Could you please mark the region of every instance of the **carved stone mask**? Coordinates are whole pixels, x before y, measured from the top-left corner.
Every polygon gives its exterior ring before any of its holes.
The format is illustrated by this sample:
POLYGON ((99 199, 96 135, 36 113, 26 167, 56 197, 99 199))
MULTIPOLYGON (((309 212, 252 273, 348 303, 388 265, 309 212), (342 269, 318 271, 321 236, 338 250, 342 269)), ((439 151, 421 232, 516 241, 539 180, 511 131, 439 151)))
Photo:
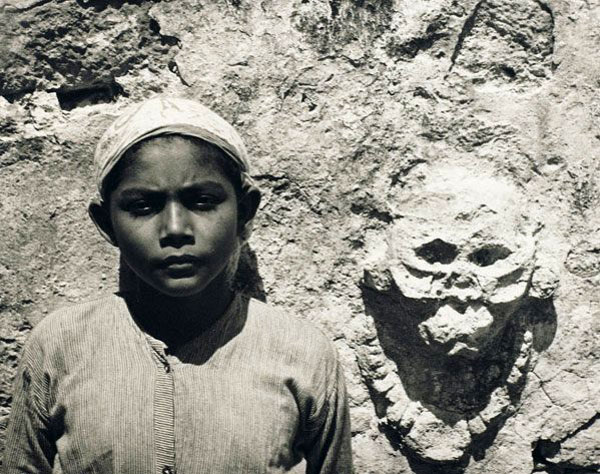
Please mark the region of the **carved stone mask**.
POLYGON ((400 216, 389 230, 388 241, 387 267, 395 284, 405 298, 426 303, 432 313, 424 315, 425 319, 418 326, 420 337, 435 352, 475 358, 494 340, 529 289, 535 265, 535 225, 523 214, 526 209, 515 187, 499 179, 468 175, 463 169, 447 167, 432 175, 417 192, 400 202, 397 212, 400 216))
POLYGON ((418 460, 439 463, 465 461, 474 443, 489 435, 514 411, 528 372, 535 364, 537 351, 543 350, 556 319, 551 297, 558 283, 551 264, 538 254, 538 232, 541 228, 532 206, 516 186, 479 166, 475 169, 439 165, 434 169, 428 168, 426 178, 416 172, 399 197, 388 199, 393 220, 386 229, 385 240, 377 233, 370 234, 362 284, 366 313, 373 319, 366 319, 365 333, 357 338, 360 369, 372 393, 380 422, 390 436, 418 460))

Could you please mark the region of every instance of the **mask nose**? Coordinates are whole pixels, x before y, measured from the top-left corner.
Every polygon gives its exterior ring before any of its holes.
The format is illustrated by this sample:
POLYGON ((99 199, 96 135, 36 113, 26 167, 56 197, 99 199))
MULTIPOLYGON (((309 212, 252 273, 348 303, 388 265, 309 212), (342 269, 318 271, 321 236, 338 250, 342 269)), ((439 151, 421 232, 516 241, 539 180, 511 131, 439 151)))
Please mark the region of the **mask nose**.
POLYGON ((448 288, 454 287, 460 289, 465 289, 470 287, 474 287, 477 283, 475 279, 470 275, 464 273, 460 273, 452 272, 446 280, 445 283, 445 287, 448 288))
POLYGON ((178 248, 186 245, 194 244, 194 237, 188 217, 188 210, 178 202, 168 202, 163 209, 161 223, 160 243, 162 247, 170 246, 178 248))
POLYGON ((482 296, 481 288, 477 277, 468 271, 453 271, 443 280, 444 292, 446 296, 462 302, 472 301, 480 299, 482 296))

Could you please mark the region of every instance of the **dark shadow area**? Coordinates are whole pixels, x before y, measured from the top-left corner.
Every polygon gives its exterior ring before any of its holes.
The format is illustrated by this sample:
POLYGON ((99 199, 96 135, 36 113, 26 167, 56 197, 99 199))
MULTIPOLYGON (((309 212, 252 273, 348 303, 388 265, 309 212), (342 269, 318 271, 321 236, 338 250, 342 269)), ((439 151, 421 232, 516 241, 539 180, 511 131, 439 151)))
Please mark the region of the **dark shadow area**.
POLYGON ((162 45, 173 46, 178 45, 176 46, 181 46, 179 38, 169 35, 165 35, 160 33, 160 26, 158 22, 154 19, 150 19, 149 23, 149 27, 151 32, 159 36, 162 45))
POLYGON ((600 463, 594 463, 591 457, 589 464, 583 465, 577 465, 568 461, 557 463, 548 460, 560 454, 563 442, 579 433, 588 429, 593 425, 600 420, 600 413, 597 413, 586 422, 560 440, 554 441, 546 439, 540 439, 536 441, 533 447, 532 458, 535 464, 544 467, 548 473, 555 474, 563 474, 578 473, 583 474, 600 472, 600 463))
POLYGON ((3 97, 11 104, 34 92, 35 92, 37 84, 32 80, 32 84, 18 90, 8 91, 3 90, 0 94, 3 97))
POLYGON ((120 96, 127 96, 122 86, 113 80, 112 82, 95 84, 82 87, 72 88, 63 88, 55 91, 60 107, 64 110, 71 110, 77 107, 102 103, 109 103, 113 102, 120 96))
MULTIPOLYGON (((529 361, 521 369, 526 375, 509 382, 509 377, 524 345, 526 332, 530 331, 534 337, 530 347, 537 352, 543 351, 552 343, 556 330, 556 313, 552 300, 541 300, 525 296, 516 309, 500 304, 487 306, 496 326, 491 332, 493 336, 479 355, 467 357, 447 354, 428 345, 419 331, 419 324, 435 315, 442 305, 449 304, 446 300, 411 299, 404 296, 392 281, 392 286, 386 292, 379 292, 365 286, 361 288, 367 315, 373 319, 379 342, 387 359, 393 362, 407 396, 413 401, 418 401, 430 412, 450 427, 462 420, 468 421, 475 418, 490 402, 492 392, 499 387, 505 387, 510 399, 510 405, 490 421, 484 433, 472 436, 471 448, 458 463, 446 464, 439 472, 448 473, 461 472, 461 463, 467 461, 469 456, 481 459, 494 440, 505 420, 518 406, 529 368, 529 361)), ((382 431, 393 444, 403 452, 402 439, 405 434, 394 426, 381 426, 382 431)), ((372 398, 379 418, 383 418, 390 402, 385 398, 385 394, 379 394, 370 388, 372 398)), ((436 473, 431 464, 415 458, 414 454, 406 453, 416 473, 436 473)))
POLYGON ((239 291, 251 297, 261 301, 266 302, 266 295, 262 278, 259 273, 257 258, 255 253, 249 245, 245 245, 242 250, 234 283, 234 288, 239 291))
MULTIPOLYGON (((220 318, 215 321, 202 332, 190 334, 189 338, 185 342, 194 341, 190 348, 182 345, 183 349, 179 350, 176 346, 174 352, 179 360, 184 364, 203 365, 211 359, 214 354, 241 333, 247 321, 249 298, 242 298, 240 302, 240 307, 235 311, 229 314, 227 318, 220 318)), ((131 303, 132 299, 125 297, 125 301, 130 309, 133 319, 140 329, 144 330, 144 326, 143 321, 136 317, 136 313, 134 307, 131 303)), ((171 346, 165 351, 168 355, 171 346)))
POLYGON ((76 0, 76 2, 80 7, 85 8, 94 8, 97 12, 101 12, 110 6, 111 8, 119 9, 125 4, 139 5, 143 4, 146 0, 76 0))

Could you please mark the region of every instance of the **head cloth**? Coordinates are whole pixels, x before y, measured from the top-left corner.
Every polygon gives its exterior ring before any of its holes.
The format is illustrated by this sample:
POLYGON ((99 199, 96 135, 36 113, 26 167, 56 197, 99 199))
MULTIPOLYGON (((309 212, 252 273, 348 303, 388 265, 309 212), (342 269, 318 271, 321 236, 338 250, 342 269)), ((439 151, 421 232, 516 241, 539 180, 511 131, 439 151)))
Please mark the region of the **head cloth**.
POLYGON ((100 139, 97 145, 94 157, 96 183, 101 199, 105 199, 104 192, 104 180, 129 148, 143 140, 155 136, 177 134, 199 138, 220 148, 240 167, 242 190, 246 191, 254 186, 250 176, 246 149, 240 136, 230 124, 214 112, 197 102, 187 99, 158 96, 131 107, 112 123, 100 139))

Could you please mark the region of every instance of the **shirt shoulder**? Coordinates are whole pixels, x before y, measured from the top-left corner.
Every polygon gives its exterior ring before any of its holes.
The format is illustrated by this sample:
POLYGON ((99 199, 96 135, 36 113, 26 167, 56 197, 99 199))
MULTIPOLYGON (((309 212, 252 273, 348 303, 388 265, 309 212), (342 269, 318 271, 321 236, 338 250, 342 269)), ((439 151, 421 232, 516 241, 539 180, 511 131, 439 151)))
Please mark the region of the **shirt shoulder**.
POLYGON ((104 332, 114 326, 115 320, 124 319, 117 317, 127 311, 126 303, 118 296, 113 294, 60 308, 52 312, 38 323, 31 332, 28 339, 28 345, 36 345, 51 350, 71 341, 91 338, 96 339, 102 336, 104 332))
POLYGON ((316 326, 309 321, 305 321, 286 311, 254 299, 250 299, 248 303, 248 324, 261 345, 274 353, 290 358, 296 358, 308 363, 329 365, 337 362, 337 353, 331 340, 316 326))
POLYGON ((290 312, 255 299, 250 299, 248 303, 248 316, 251 321, 259 324, 264 328, 269 328, 264 333, 265 337, 286 338, 296 339, 301 338, 314 338, 316 343, 326 345, 330 344, 328 337, 317 326, 310 322, 302 319, 290 312))
MULTIPOLYGON (((303 431, 316 433, 326 423, 327 417, 334 416, 338 405, 344 407, 346 403, 343 371, 333 341, 314 325, 282 310, 255 300, 250 300, 248 310, 248 325, 253 335, 248 340, 258 348, 253 350, 258 352, 263 365, 283 379, 286 389, 292 393, 300 411, 300 418, 303 431)), ((252 353, 252 348, 247 344, 248 353, 252 353)))

